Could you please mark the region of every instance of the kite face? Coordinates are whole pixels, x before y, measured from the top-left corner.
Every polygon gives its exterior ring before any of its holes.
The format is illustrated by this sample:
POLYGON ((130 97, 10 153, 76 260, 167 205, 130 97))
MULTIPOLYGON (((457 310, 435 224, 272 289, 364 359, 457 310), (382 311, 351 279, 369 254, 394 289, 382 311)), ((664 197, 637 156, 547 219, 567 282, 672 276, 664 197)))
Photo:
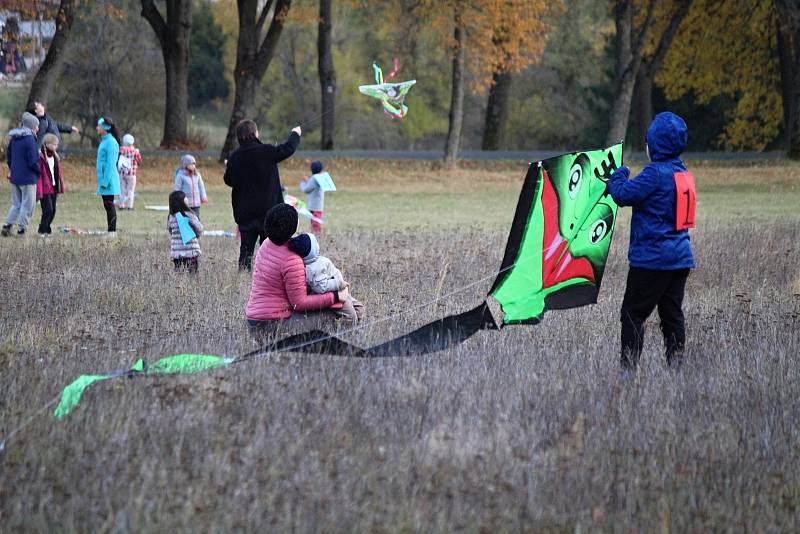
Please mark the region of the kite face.
POLYGON ((607 193, 605 181, 622 161, 622 144, 607 149, 562 155, 531 165, 521 194, 500 273, 490 293, 502 306, 505 324, 538 322, 546 310, 576 307, 596 302, 613 234, 617 206, 607 193))

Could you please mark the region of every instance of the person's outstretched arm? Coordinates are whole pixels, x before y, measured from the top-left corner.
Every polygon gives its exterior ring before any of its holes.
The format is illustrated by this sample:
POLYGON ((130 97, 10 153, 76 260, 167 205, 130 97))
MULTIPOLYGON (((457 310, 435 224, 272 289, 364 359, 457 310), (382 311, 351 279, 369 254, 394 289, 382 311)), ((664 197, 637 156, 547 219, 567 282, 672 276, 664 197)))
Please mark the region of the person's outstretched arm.
POLYGON ((74 126, 67 124, 60 123, 56 122, 56 126, 58 131, 61 133, 68 133, 66 134, 76 133, 77 129, 74 126))
POLYGON ((300 126, 293 128, 286 142, 273 148, 275 155, 274 159, 276 163, 280 162, 292 156, 299 145, 301 135, 302 131, 300 126))
POLYGON ((640 203, 648 197, 656 188, 658 175, 658 171, 649 166, 645 167, 641 173, 630 180, 630 169, 626 166, 622 166, 613 173, 609 180, 608 189, 614 201, 620 206, 632 206, 640 203))

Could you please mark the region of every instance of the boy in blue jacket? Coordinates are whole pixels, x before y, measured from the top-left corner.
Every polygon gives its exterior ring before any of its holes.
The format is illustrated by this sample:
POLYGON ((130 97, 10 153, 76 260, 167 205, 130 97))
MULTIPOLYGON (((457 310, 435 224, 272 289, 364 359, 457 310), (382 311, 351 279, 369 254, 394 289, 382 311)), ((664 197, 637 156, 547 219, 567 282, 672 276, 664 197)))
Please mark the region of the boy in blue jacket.
POLYGON ((629 167, 622 166, 609 178, 608 191, 619 206, 632 206, 631 231, 628 257, 630 265, 621 311, 621 365, 624 370, 634 370, 637 365, 643 348, 644 322, 656 307, 664 340, 667 364, 671 366, 680 365, 685 343, 685 326, 682 306, 686 281, 694 262, 688 229, 694 227, 695 195, 694 179, 680 158, 687 141, 687 126, 682 118, 671 112, 657 114, 649 128, 646 137, 648 155, 651 161, 640 174, 631 179, 629 167))
POLYGON ((17 223, 18 227, 17 235, 21 236, 25 234, 29 219, 33 212, 36 198, 36 185, 39 179, 40 171, 36 135, 39 125, 38 119, 26 111, 22 116, 22 127, 13 129, 8 133, 11 138, 7 151, 7 162, 9 167, 12 197, 12 204, 0 234, 5 237, 10 235, 13 224, 17 223))

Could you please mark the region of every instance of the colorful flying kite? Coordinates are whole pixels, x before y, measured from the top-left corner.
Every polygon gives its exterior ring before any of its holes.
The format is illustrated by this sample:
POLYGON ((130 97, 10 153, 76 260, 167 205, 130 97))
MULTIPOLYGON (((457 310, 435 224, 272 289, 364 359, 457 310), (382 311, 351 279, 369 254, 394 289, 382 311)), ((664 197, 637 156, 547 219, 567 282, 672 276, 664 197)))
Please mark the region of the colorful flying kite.
POLYGON ((401 119, 408 113, 408 106, 404 104, 404 100, 411 87, 416 84, 416 80, 412 80, 398 83, 390 83, 398 71, 400 66, 399 61, 396 57, 393 61, 393 70, 384 78, 381 68, 374 62, 373 66, 376 84, 359 86, 359 91, 363 94, 381 100, 383 106, 384 112, 392 118, 401 119))

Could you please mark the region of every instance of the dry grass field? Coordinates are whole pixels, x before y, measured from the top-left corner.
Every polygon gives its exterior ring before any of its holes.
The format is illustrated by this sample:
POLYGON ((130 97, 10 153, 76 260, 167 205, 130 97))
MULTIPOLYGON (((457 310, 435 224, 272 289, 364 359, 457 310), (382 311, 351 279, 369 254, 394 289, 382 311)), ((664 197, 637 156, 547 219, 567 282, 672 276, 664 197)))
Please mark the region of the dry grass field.
MULTIPOLYGON (((541 324, 480 333, 458 347, 427 356, 369 361, 299 354, 270 355, 221 370, 187 376, 163 376, 105 382, 90 388, 73 415, 58 423, 48 410, 10 440, 0 458, 0 531, 347 531, 585 532, 798 531, 800 517, 800 165, 785 162, 728 164, 691 162, 700 186, 699 225, 693 236, 698 265, 689 280, 685 308, 688 324, 687 364, 677 373, 665 368, 656 320, 650 323, 642 366, 634 382, 618 382, 618 311, 625 281, 629 210, 622 210, 598 305, 548 314, 541 324)), ((250 276, 236 272, 237 241, 205 237, 199 277, 180 276, 171 271, 164 213, 143 210, 144 204, 166 204, 174 161, 150 159, 142 169, 136 211, 121 213, 117 238, 66 236, 0 239, 0 440, 53 398, 77 375, 129 366, 135 359, 189 352, 234 356, 256 348, 242 321, 250 276)), ((467 164, 458 171, 444 171, 427 162, 330 161, 340 192, 328 195, 323 251, 342 268, 368 313, 364 328, 343 337, 366 346, 481 302, 500 261, 526 165, 515 162, 467 164)), ((55 226, 103 228, 104 211, 93 191, 91 160, 65 160, 68 193, 61 198, 55 226)), ((233 229, 228 192, 217 163, 200 161, 212 199, 201 215, 208 229, 233 229)), ((309 163, 298 158, 281 169, 284 183, 294 192, 309 163)), ((0 212, 8 209, 8 185, 0 185, 0 212)))

